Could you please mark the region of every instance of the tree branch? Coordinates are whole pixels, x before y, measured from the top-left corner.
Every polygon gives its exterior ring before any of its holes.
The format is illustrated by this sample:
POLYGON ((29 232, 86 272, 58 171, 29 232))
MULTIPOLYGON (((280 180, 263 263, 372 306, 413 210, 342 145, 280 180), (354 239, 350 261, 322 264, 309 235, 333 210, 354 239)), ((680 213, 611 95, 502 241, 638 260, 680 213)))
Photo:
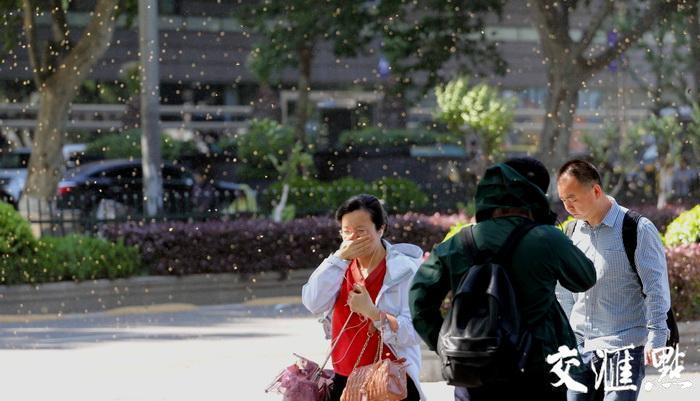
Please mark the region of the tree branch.
POLYGON ((589 22, 589 27, 582 35, 582 39, 577 43, 575 54, 582 54, 589 46, 602 25, 603 21, 614 11, 614 0, 605 0, 605 6, 600 8, 597 14, 594 15, 589 22))
POLYGON ((554 53, 561 53, 570 48, 572 42, 568 28, 568 21, 561 7, 566 7, 557 1, 545 0, 540 0, 534 2, 533 12, 536 28, 539 34, 541 43, 546 56, 552 57, 554 53))
POLYGON ((618 57, 631 47, 649 28, 656 21, 665 17, 670 14, 676 4, 676 1, 656 0, 646 12, 637 21, 633 28, 622 36, 615 46, 609 48, 597 56, 590 59, 583 58, 582 67, 585 73, 590 74, 594 73, 602 69, 617 57, 618 57))
POLYGON ((62 49, 66 49, 69 44, 69 29, 65 12, 63 8, 60 0, 51 0, 51 9, 52 31, 55 42, 59 44, 62 49))
POLYGON ((118 0, 98 0, 91 19, 84 31, 81 38, 65 57, 56 74, 56 79, 61 79, 82 80, 86 78, 90 68, 104 53, 108 47, 112 37, 116 19, 116 14, 118 10, 118 0))
POLYGON ((46 71, 40 61, 38 40, 36 33, 36 27, 34 13, 34 6, 32 0, 22 0, 23 18, 23 27, 27 42, 27 48, 30 65, 36 86, 40 88, 47 78, 46 71))

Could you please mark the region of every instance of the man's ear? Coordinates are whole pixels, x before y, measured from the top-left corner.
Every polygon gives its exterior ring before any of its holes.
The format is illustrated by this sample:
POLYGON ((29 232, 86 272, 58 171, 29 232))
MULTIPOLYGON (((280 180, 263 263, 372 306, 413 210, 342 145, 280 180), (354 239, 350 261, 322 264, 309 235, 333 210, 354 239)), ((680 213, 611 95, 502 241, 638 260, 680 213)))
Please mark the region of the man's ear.
POLYGON ((597 199, 604 195, 604 193, 602 187, 598 184, 594 184, 594 187, 593 187, 595 195, 597 199))

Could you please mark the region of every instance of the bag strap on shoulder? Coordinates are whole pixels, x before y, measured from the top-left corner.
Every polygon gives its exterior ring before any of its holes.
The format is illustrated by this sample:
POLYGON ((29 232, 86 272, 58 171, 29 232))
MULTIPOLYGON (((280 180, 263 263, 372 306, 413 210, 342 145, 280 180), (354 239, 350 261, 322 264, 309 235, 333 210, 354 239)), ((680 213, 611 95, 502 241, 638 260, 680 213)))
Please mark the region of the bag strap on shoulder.
POLYGON ((637 234, 639 221, 642 216, 638 213, 629 209, 624 215, 622 227, 622 236, 624 249, 629 262, 635 271, 639 275, 635 261, 635 255, 637 244, 637 234))
POLYGON ((498 251, 494 255, 490 255, 490 252, 483 252, 478 249, 475 242, 473 232, 473 225, 466 228, 461 231, 462 240, 467 254, 471 256, 474 264, 479 264, 491 260, 495 261, 502 264, 508 264, 516 247, 524 236, 532 229, 541 224, 527 220, 514 228, 498 251))
POLYGON ((576 226, 577 220, 574 220, 570 221, 566 224, 564 232, 567 237, 572 238, 576 226))

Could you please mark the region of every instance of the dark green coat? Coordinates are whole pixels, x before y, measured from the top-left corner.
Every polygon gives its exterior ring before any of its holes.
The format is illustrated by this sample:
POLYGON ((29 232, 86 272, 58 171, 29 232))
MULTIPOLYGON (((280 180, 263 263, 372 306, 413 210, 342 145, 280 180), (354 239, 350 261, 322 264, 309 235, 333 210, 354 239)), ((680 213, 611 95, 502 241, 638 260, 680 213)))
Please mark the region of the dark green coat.
MULTIPOLYGON (((535 326, 533 335, 541 340, 543 355, 532 355, 530 362, 538 362, 547 355, 557 352, 558 347, 565 344, 573 349, 576 345, 574 334, 562 309, 556 299, 554 290, 558 280, 566 288, 575 292, 583 292, 595 284, 596 276, 593 264, 559 229, 552 225, 542 225, 531 230, 522 240, 515 250, 512 264, 508 269, 524 321, 535 326)), ((422 265, 415 276, 411 287, 409 300, 415 329, 432 350, 436 350, 439 331, 443 321, 440 311, 440 306, 449 290, 454 291, 472 262, 465 253, 462 235, 458 234, 433 248, 429 258, 422 265)), ((506 165, 500 164, 488 169, 478 186, 476 196, 477 216, 487 216, 493 208, 520 208, 532 211, 536 215, 545 215, 549 208, 545 194, 521 175, 506 165)), ((513 216, 479 221, 473 228, 475 242, 480 251, 496 252, 510 233, 525 218, 513 216)))

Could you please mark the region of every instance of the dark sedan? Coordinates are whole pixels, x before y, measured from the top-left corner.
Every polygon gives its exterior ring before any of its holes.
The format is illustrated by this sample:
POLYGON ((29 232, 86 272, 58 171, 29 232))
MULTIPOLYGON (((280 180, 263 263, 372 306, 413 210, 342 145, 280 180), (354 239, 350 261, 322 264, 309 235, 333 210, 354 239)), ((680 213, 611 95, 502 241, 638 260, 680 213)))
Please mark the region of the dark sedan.
MULTIPOLYGON (((141 160, 116 159, 88 163, 67 171, 57 190, 57 205, 61 208, 78 209, 91 212, 97 209, 101 201, 106 200, 114 201, 129 208, 139 211, 143 211, 143 178, 141 160)), ((233 201, 247 196, 242 185, 221 181, 204 181, 183 166, 169 163, 165 163, 162 169, 164 209, 166 213, 217 212, 227 208, 233 201)))

